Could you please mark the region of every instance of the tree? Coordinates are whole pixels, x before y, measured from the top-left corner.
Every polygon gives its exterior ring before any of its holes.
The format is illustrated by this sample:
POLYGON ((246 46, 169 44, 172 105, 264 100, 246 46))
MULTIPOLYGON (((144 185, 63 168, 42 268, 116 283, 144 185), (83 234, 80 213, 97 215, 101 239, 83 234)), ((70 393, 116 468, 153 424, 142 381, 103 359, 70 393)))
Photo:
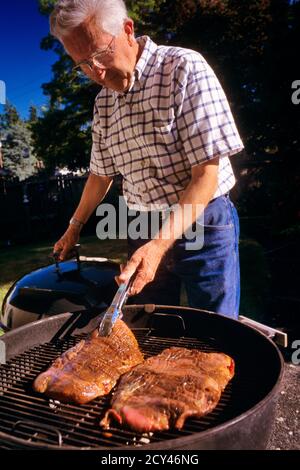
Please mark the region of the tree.
POLYGON ((37 161, 34 155, 31 139, 31 133, 27 123, 20 118, 15 107, 10 104, 7 104, 4 109, 4 113, 0 117, 0 137, 2 144, 2 153, 4 169, 9 171, 12 176, 16 176, 21 181, 35 174, 37 161))
MULTIPOLYGON (((46 50, 55 50, 59 60, 52 66, 53 76, 52 81, 43 85, 44 94, 49 98, 49 106, 32 125, 34 147, 37 154, 41 156, 47 171, 53 172, 58 167, 67 167, 71 170, 83 169, 88 167, 91 148, 91 126, 93 114, 93 107, 95 98, 100 89, 98 85, 92 83, 85 79, 77 80, 72 72, 73 63, 57 40, 49 34, 46 38, 41 41, 41 49, 46 50)), ((39 7, 42 14, 48 16, 52 10, 55 3, 55 0, 39 0, 39 7)))
POLYGON ((36 106, 32 105, 29 109, 29 117, 28 122, 29 126, 36 123, 38 119, 38 111, 36 106))
POLYGON ((4 129, 19 122, 20 118, 16 108, 11 104, 8 102, 4 107, 4 113, 0 115, 0 129, 4 129))

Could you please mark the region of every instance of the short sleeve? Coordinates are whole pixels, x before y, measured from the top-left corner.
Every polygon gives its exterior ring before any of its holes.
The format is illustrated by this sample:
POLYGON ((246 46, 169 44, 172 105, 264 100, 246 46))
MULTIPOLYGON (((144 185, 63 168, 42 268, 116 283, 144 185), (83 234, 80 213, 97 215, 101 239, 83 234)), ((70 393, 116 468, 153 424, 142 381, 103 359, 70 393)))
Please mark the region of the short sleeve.
POLYGON ((187 66, 186 80, 181 85, 181 91, 177 97, 178 111, 178 125, 179 135, 186 155, 189 161, 192 166, 212 159, 218 157, 227 157, 239 152, 244 148, 225 94, 215 74, 211 68, 200 54, 191 54, 187 66))
POLYGON ((100 176, 114 176, 120 173, 116 170, 113 159, 106 144, 101 127, 100 119, 99 114, 97 108, 97 103, 95 103, 94 112, 93 122, 92 127, 92 147, 90 165, 90 173, 100 176))

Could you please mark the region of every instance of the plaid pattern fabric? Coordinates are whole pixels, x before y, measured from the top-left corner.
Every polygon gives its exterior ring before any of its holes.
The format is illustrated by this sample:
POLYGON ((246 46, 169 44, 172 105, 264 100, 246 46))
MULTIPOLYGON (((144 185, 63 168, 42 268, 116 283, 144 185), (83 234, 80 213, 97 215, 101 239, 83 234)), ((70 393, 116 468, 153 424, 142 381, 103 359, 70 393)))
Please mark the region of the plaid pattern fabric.
POLYGON ((129 208, 144 211, 164 209, 178 202, 181 193, 189 183, 191 176, 191 167, 220 156, 218 187, 214 197, 227 193, 235 185, 235 177, 228 157, 242 150, 243 145, 237 130, 228 102, 219 82, 213 71, 202 56, 194 51, 175 47, 157 46, 148 36, 137 38, 144 48, 136 67, 130 89, 126 94, 122 95, 106 88, 102 89, 96 98, 93 125, 93 143, 90 166, 91 174, 113 176, 120 173, 123 175, 123 186, 124 196, 129 208))

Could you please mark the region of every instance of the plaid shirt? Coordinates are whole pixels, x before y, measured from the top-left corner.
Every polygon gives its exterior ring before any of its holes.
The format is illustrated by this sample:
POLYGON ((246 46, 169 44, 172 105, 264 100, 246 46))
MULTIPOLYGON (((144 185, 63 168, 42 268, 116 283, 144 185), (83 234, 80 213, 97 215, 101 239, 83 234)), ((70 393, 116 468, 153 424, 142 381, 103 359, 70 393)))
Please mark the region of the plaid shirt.
POLYGON ((104 87, 96 97, 93 124, 93 143, 90 166, 90 170, 93 174, 111 176, 123 174, 123 193, 129 208, 144 211, 165 209, 178 202, 181 193, 187 186, 191 178, 191 167, 208 161, 216 157, 220 157, 218 180, 218 188, 214 197, 227 193, 235 185, 235 177, 228 157, 242 150, 243 145, 237 130, 228 102, 219 82, 213 71, 202 56, 194 51, 175 47, 157 46, 148 36, 137 38, 144 48, 135 70, 129 91, 124 96, 104 87))

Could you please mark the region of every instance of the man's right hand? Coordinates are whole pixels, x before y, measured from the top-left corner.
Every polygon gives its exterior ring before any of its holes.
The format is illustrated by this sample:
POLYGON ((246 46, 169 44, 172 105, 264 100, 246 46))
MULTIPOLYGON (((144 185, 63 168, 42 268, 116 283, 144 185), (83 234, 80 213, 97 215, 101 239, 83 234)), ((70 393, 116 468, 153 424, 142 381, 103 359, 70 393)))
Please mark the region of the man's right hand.
POLYGON ((78 243, 80 235, 80 231, 77 226, 70 225, 66 232, 64 234, 61 238, 54 246, 54 253, 58 253, 59 255, 59 259, 60 261, 64 261, 67 257, 69 252, 73 249, 76 244, 78 243))

